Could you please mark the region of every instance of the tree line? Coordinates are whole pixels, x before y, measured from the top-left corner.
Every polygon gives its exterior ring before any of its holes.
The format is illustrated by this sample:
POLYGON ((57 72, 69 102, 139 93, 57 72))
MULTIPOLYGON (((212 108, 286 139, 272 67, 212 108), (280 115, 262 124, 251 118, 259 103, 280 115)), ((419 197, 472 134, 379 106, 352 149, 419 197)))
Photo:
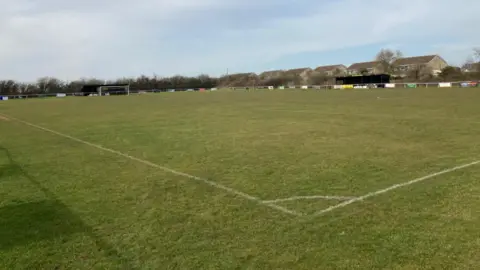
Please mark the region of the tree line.
MULTIPOLYGON (((305 74, 282 72, 272 75, 268 75, 249 73, 226 75, 218 77, 213 77, 203 74, 195 77, 179 76, 168 77, 148 76, 142 76, 135 78, 125 78, 108 81, 97 79, 83 79, 67 82, 51 77, 40 78, 34 83, 19 82, 14 80, 0 80, 0 95, 20 95, 80 92, 83 85, 90 84, 129 84, 132 91, 140 90, 191 89, 221 87, 244 87, 267 86, 296 85, 314 85, 335 84, 334 76, 343 75, 338 71, 330 75, 320 72, 312 71, 305 74)), ((480 80, 480 48, 476 48, 462 67, 447 66, 437 76, 433 76, 430 71, 421 68, 410 70, 402 77, 394 77, 395 82, 429 82, 475 80, 480 80)), ((404 57, 402 52, 388 49, 383 49, 375 56, 374 60, 380 63, 384 72, 395 75, 395 60, 404 57)))

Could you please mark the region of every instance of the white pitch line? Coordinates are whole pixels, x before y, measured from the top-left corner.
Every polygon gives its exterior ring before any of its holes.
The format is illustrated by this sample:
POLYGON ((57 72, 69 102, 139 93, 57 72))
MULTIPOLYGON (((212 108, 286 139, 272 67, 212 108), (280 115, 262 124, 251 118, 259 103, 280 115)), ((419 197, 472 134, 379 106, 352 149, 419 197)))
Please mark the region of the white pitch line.
POLYGON ((276 209, 282 212, 299 217, 305 215, 303 214, 278 205, 274 203, 269 203, 259 200, 258 203, 268 206, 274 209, 276 209))
POLYGON ((480 164, 480 160, 479 160, 466 164, 461 165, 448 169, 418 178, 412 180, 407 182, 397 184, 384 189, 369 193, 365 195, 355 198, 349 200, 314 213, 313 216, 318 216, 332 211, 339 208, 342 208, 351 204, 385 193, 401 187, 407 186, 436 177, 437 176, 445 174, 459 170, 479 164, 480 164))
POLYGON ((66 138, 101 150, 115 154, 144 164, 170 173, 176 175, 201 182, 202 182, 211 186, 225 191, 243 198, 257 203, 280 211, 284 213, 296 216, 301 216, 302 214, 291 210, 284 207, 279 206, 272 203, 266 203, 258 198, 245 193, 209 180, 185 173, 168 168, 124 153, 92 143, 71 136, 66 134, 62 133, 40 126, 36 125, 32 123, 9 116, 2 114, 0 115, 32 127, 54 134, 58 136, 66 138))
POLYGON ((330 200, 351 200, 356 198, 356 197, 336 196, 312 195, 314 196, 295 196, 287 198, 284 198, 272 200, 265 200, 262 202, 267 203, 275 203, 288 201, 303 200, 313 200, 317 199, 330 200))

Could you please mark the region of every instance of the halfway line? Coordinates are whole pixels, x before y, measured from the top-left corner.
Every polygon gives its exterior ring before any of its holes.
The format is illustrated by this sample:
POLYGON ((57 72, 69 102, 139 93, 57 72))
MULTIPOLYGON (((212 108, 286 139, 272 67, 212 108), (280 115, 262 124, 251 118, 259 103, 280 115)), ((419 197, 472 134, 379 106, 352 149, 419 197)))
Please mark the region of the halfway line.
POLYGON ((65 138, 108 152, 133 160, 175 175, 182 176, 189 179, 198 181, 209 185, 216 188, 220 189, 248 200, 253 201, 257 203, 280 211, 284 213, 296 216, 301 216, 301 214, 297 212, 288 209, 271 203, 267 203, 263 201, 258 198, 245 193, 209 180, 185 173, 168 168, 124 153, 92 143, 73 137, 69 135, 58 132, 44 127, 36 125, 32 123, 9 116, 2 114, 0 115, 24 124, 65 138))
POLYGON ((397 184, 384 189, 373 192, 367 194, 344 202, 327 208, 316 213, 312 216, 318 216, 332 211, 336 209, 345 207, 356 202, 362 201, 368 198, 376 196, 393 190, 402 187, 433 178, 437 176, 445 174, 462 169, 479 164, 480 160, 478 160, 473 162, 466 164, 461 165, 448 169, 428 175, 423 177, 417 178, 407 182, 397 184))

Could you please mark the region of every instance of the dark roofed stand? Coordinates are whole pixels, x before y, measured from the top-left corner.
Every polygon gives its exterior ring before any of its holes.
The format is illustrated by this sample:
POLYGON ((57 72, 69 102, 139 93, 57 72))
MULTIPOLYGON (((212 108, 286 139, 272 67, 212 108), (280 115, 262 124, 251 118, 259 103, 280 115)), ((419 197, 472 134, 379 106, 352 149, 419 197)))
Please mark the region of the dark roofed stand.
POLYGON ((380 74, 376 75, 355 76, 337 77, 336 78, 336 84, 341 85, 363 85, 374 84, 378 87, 385 87, 385 83, 390 83, 390 75, 386 74, 380 74))
POLYGON ((85 97, 91 94, 99 94, 99 89, 103 87, 108 88, 105 90, 101 92, 106 93, 108 93, 112 95, 127 95, 129 92, 129 84, 91 84, 87 85, 83 85, 81 91, 85 97))

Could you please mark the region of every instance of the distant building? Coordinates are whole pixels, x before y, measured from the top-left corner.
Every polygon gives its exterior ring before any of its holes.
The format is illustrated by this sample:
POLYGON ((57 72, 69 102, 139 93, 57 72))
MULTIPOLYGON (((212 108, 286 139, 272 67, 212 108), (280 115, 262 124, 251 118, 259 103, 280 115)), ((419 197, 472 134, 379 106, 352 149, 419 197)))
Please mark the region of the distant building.
POLYGON ((347 68, 346 66, 342 64, 337 64, 339 65, 334 65, 320 66, 314 69, 316 70, 313 71, 317 72, 322 73, 328 76, 336 76, 343 75, 347 74, 347 68))
POLYGON ((379 61, 371 61, 369 62, 363 62, 355 63, 349 66, 347 70, 348 75, 364 75, 361 73, 372 74, 378 74, 383 72, 381 64, 379 61))
POLYGON ((312 72, 312 69, 310 68, 299 68, 295 69, 292 69, 285 71, 285 74, 293 75, 298 76, 305 76, 312 72))
POLYGON ((282 76, 283 75, 285 71, 283 70, 273 70, 271 71, 267 71, 260 74, 259 75, 260 78, 263 79, 268 79, 282 76))
POLYGON ((299 68, 295 69, 291 69, 284 72, 284 75, 286 78, 292 80, 287 83, 291 84, 299 83, 301 84, 305 84, 307 83, 310 76, 313 71, 311 68, 299 68))
POLYGON ((403 75, 409 71, 417 69, 422 69, 426 68, 433 74, 431 75, 436 75, 440 73, 444 68, 448 66, 448 64, 443 58, 438 55, 429 55, 425 56, 421 56, 400 58, 393 62, 394 71, 400 75, 403 75))

